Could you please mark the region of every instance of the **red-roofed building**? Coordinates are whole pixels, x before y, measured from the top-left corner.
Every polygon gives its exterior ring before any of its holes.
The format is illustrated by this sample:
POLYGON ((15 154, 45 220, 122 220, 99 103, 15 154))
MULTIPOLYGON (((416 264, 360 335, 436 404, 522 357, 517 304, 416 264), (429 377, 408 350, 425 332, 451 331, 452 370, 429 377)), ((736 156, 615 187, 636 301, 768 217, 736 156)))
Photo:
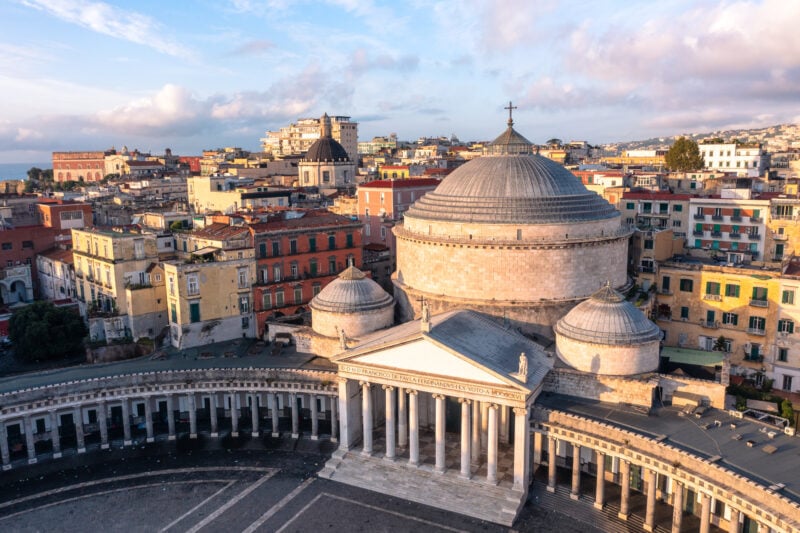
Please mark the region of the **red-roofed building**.
POLYGON ((623 194, 619 206, 623 219, 626 224, 642 229, 672 229, 676 237, 685 237, 690 225, 689 218, 689 202, 692 195, 676 194, 665 192, 638 192, 628 191, 623 194))
POLYGON ((311 299, 349 265, 362 266, 363 262, 362 255, 361 222, 323 210, 285 211, 271 215, 266 222, 252 223, 249 227, 255 247, 257 280, 253 291, 258 335, 264 335, 266 320, 306 312, 311 299))

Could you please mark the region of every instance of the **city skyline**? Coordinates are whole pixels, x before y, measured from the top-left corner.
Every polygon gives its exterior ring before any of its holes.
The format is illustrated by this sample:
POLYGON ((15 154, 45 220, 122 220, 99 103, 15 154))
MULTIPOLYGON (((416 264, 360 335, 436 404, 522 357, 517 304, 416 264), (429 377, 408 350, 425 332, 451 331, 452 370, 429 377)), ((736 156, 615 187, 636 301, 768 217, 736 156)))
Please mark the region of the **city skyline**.
POLYGON ((502 129, 507 101, 513 99, 518 129, 535 143, 554 137, 599 143, 800 121, 795 99, 800 89, 800 38, 791 26, 800 14, 800 2, 688 2, 652 3, 525 1, 398 4, 343 0, 320 2, 251 1, 201 2, 191 10, 148 1, 107 3, 88 0, 19 0, 0 6, 2 20, 0 162, 47 160, 52 150, 104 149, 116 145, 161 153, 166 146, 183 155, 222 145, 256 149, 265 132, 304 117, 343 113, 359 123, 360 140, 396 132, 401 139, 456 134, 463 140, 490 140, 502 129))

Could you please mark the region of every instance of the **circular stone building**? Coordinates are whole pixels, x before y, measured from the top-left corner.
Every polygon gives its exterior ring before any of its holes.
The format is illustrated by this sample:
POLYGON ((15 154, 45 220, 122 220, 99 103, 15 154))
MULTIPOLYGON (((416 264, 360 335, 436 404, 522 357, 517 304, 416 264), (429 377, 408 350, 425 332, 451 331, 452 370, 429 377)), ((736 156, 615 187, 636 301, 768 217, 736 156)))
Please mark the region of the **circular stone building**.
POLYGON ((320 120, 320 138, 311 145, 306 153, 298 163, 299 183, 300 187, 308 187, 331 188, 345 187, 354 183, 355 177, 355 165, 342 145, 331 137, 331 121, 326 112, 320 120))
POLYGON ((621 376, 632 375, 655 371, 659 364, 659 349, 661 334, 659 328, 638 309, 608 285, 595 293, 587 300, 579 304, 560 320, 554 328, 556 339, 556 353, 561 360, 577 370, 597 374, 621 376))
POLYGON ((524 329, 548 333, 555 322, 577 303, 592 294, 608 279, 616 287, 627 283, 626 264, 629 231, 622 227, 619 212, 596 193, 588 191, 576 176, 554 161, 531 153, 531 143, 513 129, 513 123, 510 119, 508 129, 488 147, 487 154, 461 166, 444 179, 438 187, 417 201, 404 215, 404 224, 394 229, 397 242, 397 269, 393 280, 403 320, 418 315, 421 300, 427 300, 434 314, 457 308, 470 308, 512 320, 524 329))
POLYGON ((355 267, 350 266, 316 295, 310 303, 312 314, 312 330, 318 334, 328 337, 339 337, 342 330, 348 338, 355 338, 392 325, 394 318, 394 299, 375 282, 355 267))

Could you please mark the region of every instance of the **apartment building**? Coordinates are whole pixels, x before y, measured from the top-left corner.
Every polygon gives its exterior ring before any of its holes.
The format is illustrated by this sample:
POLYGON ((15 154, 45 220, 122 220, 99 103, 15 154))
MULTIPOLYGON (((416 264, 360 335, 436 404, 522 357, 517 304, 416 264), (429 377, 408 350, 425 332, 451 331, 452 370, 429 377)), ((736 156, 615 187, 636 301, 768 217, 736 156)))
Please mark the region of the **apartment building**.
POLYGON ((765 260, 766 220, 769 214, 770 201, 765 199, 749 199, 749 190, 735 190, 723 190, 722 198, 691 198, 689 205, 692 218, 692 232, 688 239, 688 247, 717 251, 729 262, 736 263, 752 260, 765 260))
POLYGON ((652 192, 628 191, 623 193, 618 206, 625 223, 643 230, 651 229, 656 230, 671 229, 676 237, 685 237, 689 227, 689 203, 691 196, 666 192, 652 192))
MULTIPOLYGON (((314 142, 320 138, 321 118, 301 118, 296 122, 281 128, 277 131, 267 131, 261 141, 263 151, 278 156, 298 155, 306 152, 314 142)), ((358 123, 352 121, 350 116, 330 116, 332 138, 342 145, 346 151, 351 161, 358 161, 358 123)))
POLYGON ((242 209, 254 209, 270 207, 287 207, 292 205, 292 191, 288 189, 258 185, 252 179, 229 176, 196 176, 187 178, 187 195, 189 204, 197 214, 217 211, 228 214, 237 212, 242 209))
POLYGON ((700 153, 703 158, 705 168, 709 170, 733 172, 740 176, 756 177, 763 174, 769 165, 769 156, 764 150, 761 144, 717 143, 703 143, 699 145, 700 153))

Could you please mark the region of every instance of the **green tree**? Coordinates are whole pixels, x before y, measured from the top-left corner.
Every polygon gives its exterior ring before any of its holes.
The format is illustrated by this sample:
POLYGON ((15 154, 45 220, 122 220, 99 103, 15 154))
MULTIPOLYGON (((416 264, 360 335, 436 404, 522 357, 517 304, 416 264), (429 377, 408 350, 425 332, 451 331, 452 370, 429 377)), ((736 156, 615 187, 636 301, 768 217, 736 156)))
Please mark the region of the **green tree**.
POLYGON ((671 147, 665 157, 666 165, 669 170, 683 172, 698 170, 703 168, 704 162, 699 150, 698 144, 694 141, 681 136, 671 147))
POLYGON ((68 308, 58 307, 49 302, 38 301, 16 311, 12 316, 9 322, 9 336, 15 347, 15 353, 18 358, 27 361, 49 360, 68 357, 80 353, 83 349, 83 340, 88 331, 80 315, 68 308))
POLYGON ((781 416, 789 420, 789 424, 793 426, 795 422, 794 413, 792 402, 788 399, 784 399, 780 405, 781 409, 781 416))
POLYGON ((31 167, 27 172, 28 179, 31 181, 35 181, 40 180, 43 172, 41 168, 35 167, 31 167))
POLYGON ((562 146, 563 143, 561 139, 555 138, 551 138, 545 143, 549 146, 554 146, 558 147, 562 146))

